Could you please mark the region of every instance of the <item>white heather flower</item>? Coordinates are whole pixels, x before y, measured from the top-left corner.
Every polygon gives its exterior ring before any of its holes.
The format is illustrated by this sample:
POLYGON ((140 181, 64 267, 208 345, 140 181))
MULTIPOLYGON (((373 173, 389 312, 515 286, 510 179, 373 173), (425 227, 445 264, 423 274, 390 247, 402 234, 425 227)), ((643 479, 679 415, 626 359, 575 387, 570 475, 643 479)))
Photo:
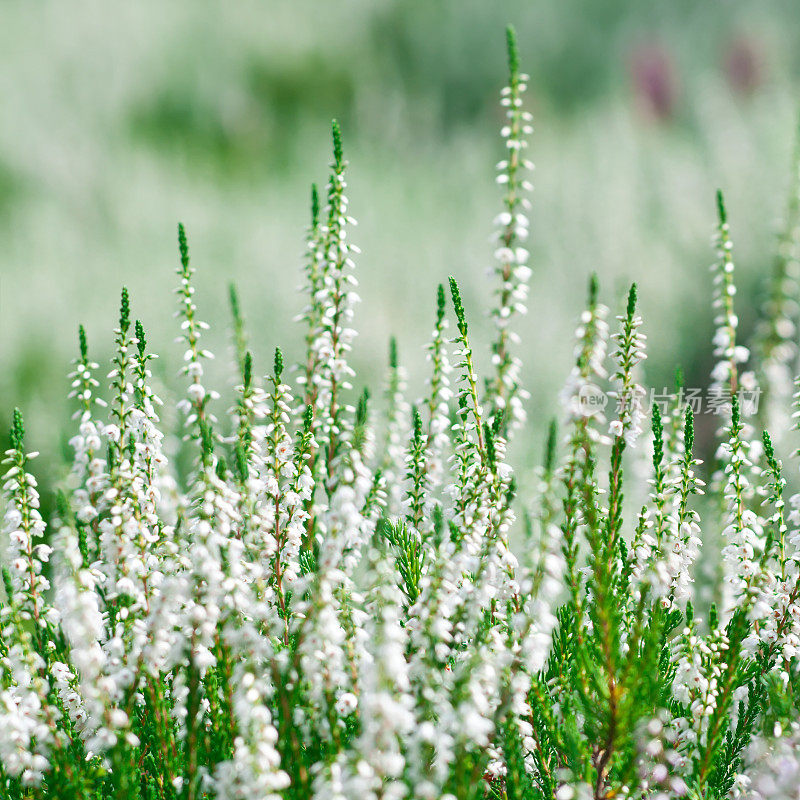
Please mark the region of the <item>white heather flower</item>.
POLYGON ((356 696, 350 692, 345 692, 336 700, 336 711, 342 716, 348 716, 354 712, 358 703, 356 696))

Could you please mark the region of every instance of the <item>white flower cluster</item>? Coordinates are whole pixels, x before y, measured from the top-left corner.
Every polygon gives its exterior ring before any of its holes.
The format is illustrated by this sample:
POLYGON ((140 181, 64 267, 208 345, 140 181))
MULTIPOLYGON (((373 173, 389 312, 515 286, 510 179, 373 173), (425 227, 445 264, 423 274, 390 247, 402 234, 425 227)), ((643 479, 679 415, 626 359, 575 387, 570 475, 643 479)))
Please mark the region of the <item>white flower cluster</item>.
POLYGON ((733 796, 737 800, 800 800, 800 725, 795 720, 785 733, 780 725, 776 725, 772 737, 763 736, 756 739, 748 749, 746 761, 747 771, 738 774, 733 796))
POLYGON ((590 286, 590 295, 587 309, 581 315, 579 324, 575 331, 575 362, 561 394, 561 402, 566 411, 569 420, 584 418, 586 430, 593 439, 598 440, 602 438, 598 427, 588 424, 593 420, 600 421, 600 428, 604 419, 604 396, 600 387, 609 375, 605 365, 609 339, 608 308, 597 300, 596 280, 593 276, 590 286))

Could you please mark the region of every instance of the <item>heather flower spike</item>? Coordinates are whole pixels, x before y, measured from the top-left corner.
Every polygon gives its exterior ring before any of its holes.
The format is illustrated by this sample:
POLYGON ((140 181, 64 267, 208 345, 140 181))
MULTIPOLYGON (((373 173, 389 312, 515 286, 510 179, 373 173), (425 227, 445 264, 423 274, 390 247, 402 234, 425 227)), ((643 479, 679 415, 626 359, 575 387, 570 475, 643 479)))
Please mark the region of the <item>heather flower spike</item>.
POLYGON ((526 156, 527 138, 532 132, 530 113, 522 109, 522 97, 529 77, 520 72, 516 36, 513 28, 509 26, 507 33, 509 81, 501 96, 501 104, 505 109, 506 121, 501 132, 506 148, 505 157, 498 164, 497 183, 504 188, 503 210, 495 220, 496 232, 492 238, 495 245, 495 271, 499 285, 496 291, 497 305, 492 312, 497 333, 492 349, 492 358, 496 375, 486 386, 487 415, 502 411, 507 413, 506 428, 518 428, 525 420, 524 401, 529 395, 520 385, 521 359, 513 353, 520 341, 518 334, 509 327, 513 316, 527 313, 526 303, 531 270, 528 265, 529 253, 525 246, 529 231, 528 211, 531 206, 527 196, 533 188, 526 174, 532 172, 533 165, 526 156))
POLYGON ((790 179, 789 196, 784 219, 777 245, 767 298, 754 336, 753 351, 758 356, 757 381, 760 391, 759 405, 757 411, 759 422, 770 431, 773 439, 779 446, 783 444, 792 429, 792 420, 788 412, 792 397, 798 348, 796 343, 800 305, 800 129, 797 129, 790 179))
POLYGON ((722 192, 718 191, 716 197, 717 201, 718 221, 716 239, 718 254, 718 261, 712 268, 714 272, 714 297, 713 302, 716 330, 713 342, 715 346, 714 353, 717 363, 712 372, 711 392, 719 395, 737 393, 740 381, 740 366, 749 359, 749 350, 737 343, 738 318, 734 309, 734 298, 736 291, 734 280, 734 264, 732 256, 732 245, 726 209, 722 192))

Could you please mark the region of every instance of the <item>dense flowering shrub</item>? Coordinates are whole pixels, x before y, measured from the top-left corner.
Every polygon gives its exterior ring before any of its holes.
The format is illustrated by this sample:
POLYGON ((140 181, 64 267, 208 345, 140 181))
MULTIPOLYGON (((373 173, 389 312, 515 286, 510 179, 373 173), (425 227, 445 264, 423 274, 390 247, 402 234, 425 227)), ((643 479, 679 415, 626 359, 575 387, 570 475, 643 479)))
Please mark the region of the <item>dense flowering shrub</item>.
POLYGON ((798 715, 800 632, 800 494, 789 498, 779 452, 794 460, 792 379, 796 368, 798 201, 793 200, 754 354, 738 344, 731 240, 721 197, 715 282, 715 365, 708 399, 719 413, 718 447, 706 497, 693 447, 695 406, 686 387, 649 405, 638 372, 646 351, 634 284, 618 319, 610 322, 593 277, 576 335, 575 360, 563 393, 563 437, 551 426, 545 462, 523 493, 506 458, 508 442, 526 422, 514 317, 524 312, 528 286, 526 149, 531 117, 521 106, 526 84, 509 34, 510 83, 503 93, 505 158, 497 165, 505 199, 496 223, 493 372, 484 383, 476 374, 466 312, 454 278, 435 298, 426 395, 412 406, 405 399, 405 376, 392 346, 384 423, 376 422, 370 394, 354 395, 350 365, 356 290, 341 136, 333 124, 334 155, 324 208, 314 189, 305 268, 305 358, 290 377, 279 349, 267 378, 259 381, 236 298, 232 292, 238 386, 221 425, 219 395, 205 385, 203 331, 195 303, 186 233, 179 227, 178 303, 187 396, 177 404, 193 465, 180 479, 168 461, 146 337, 123 290, 107 407, 82 327, 70 394, 77 406, 71 473, 50 526, 43 521, 20 412, 14 413, 4 486, 6 546, 0 651, 0 796, 6 798, 175 800, 537 798, 799 797, 800 753, 798 715))

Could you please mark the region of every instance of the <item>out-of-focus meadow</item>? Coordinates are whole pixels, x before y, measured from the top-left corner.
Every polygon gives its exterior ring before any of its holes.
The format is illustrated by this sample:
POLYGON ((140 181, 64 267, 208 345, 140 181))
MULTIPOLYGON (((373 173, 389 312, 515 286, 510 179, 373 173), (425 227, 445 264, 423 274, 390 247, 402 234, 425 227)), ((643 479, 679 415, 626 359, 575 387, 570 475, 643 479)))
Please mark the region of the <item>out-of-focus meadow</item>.
POLYGON ((750 330, 772 261, 776 229, 785 203, 797 113, 800 18, 791 2, 565 0, 376 0, 104 3, 3 1, 0 20, 0 417, 7 420, 14 404, 26 411, 30 447, 52 453, 68 438, 65 373, 77 347, 76 324, 84 322, 96 361, 109 358, 120 288, 124 284, 157 352, 167 391, 177 390, 178 346, 174 344, 175 224, 185 222, 196 268, 200 317, 211 322, 210 346, 218 355, 214 380, 223 391, 230 385, 227 284, 237 282, 258 368, 267 371, 272 348, 280 343, 291 361, 299 357, 300 333, 291 320, 302 304, 297 292, 311 181, 324 183, 329 157, 329 120, 341 119, 348 159, 351 211, 358 219, 360 295, 354 361, 362 379, 376 384, 392 332, 416 387, 422 386, 423 346, 431 330, 436 284, 452 273, 460 279, 474 330, 479 367, 488 363, 487 277, 492 219, 501 207, 493 166, 502 155, 498 95, 505 78, 504 27, 509 21, 517 27, 522 64, 530 74, 529 105, 536 118, 530 154, 537 164, 530 246, 534 270, 529 316, 520 324, 531 417, 545 422, 569 367, 572 331, 590 271, 599 273, 605 302, 618 305, 627 282, 637 277, 650 348, 648 381, 661 386, 681 360, 691 385, 705 385, 710 360, 710 246, 716 186, 727 193, 738 272, 738 310, 744 332, 750 330))

